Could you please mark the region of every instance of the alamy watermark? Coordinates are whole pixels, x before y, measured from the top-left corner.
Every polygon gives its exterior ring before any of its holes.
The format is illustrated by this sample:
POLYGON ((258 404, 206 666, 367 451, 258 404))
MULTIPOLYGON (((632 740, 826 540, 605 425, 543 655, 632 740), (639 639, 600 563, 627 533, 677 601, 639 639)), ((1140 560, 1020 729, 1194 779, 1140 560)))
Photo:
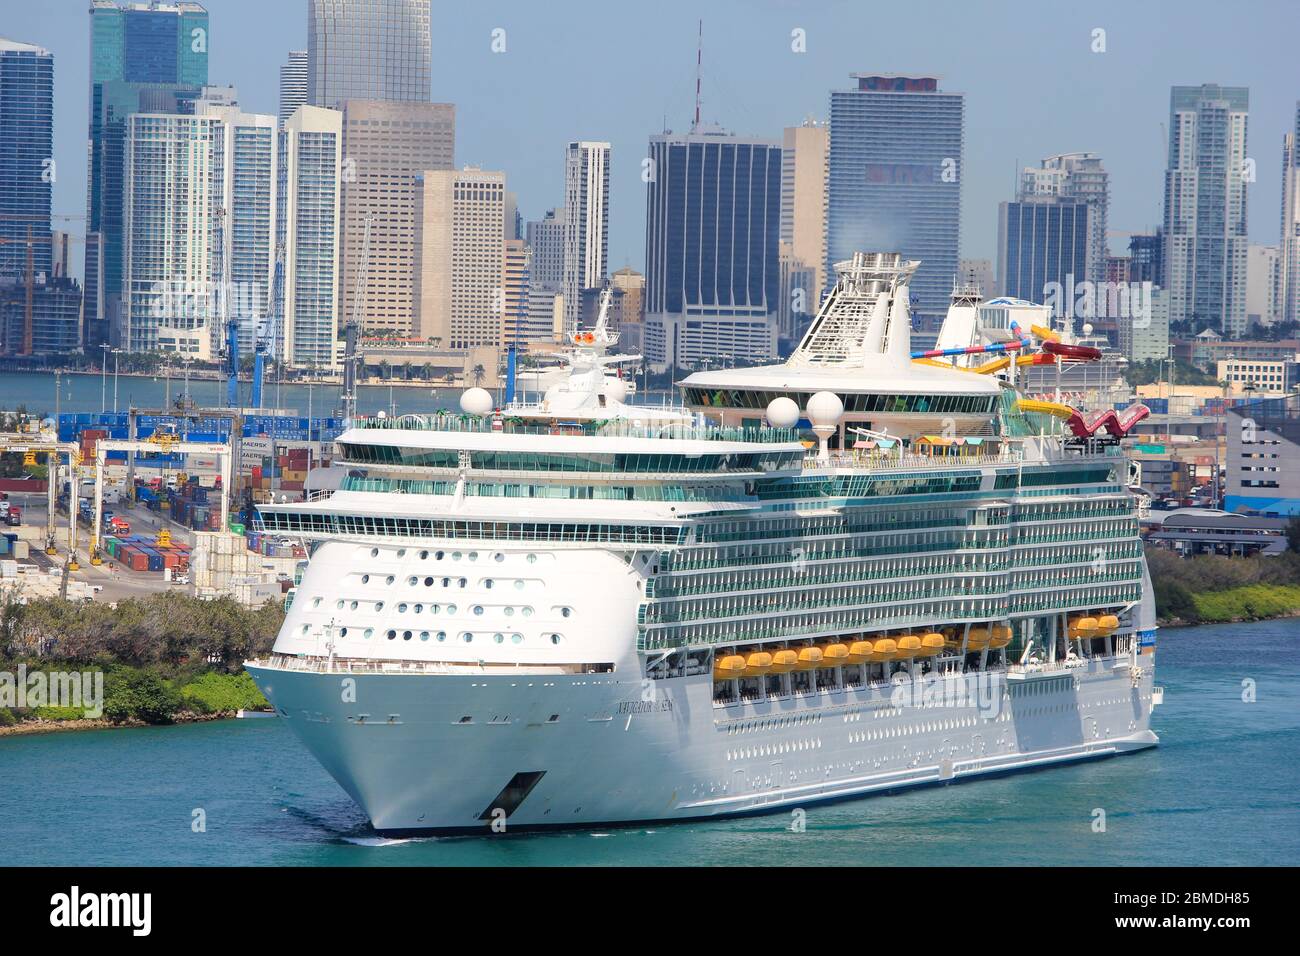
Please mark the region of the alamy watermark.
POLYGON ((94 719, 103 716, 103 671, 64 672, 60 671, 34 671, 29 673, 25 664, 20 664, 16 672, 0 671, 0 708, 26 708, 55 707, 81 709, 85 718, 94 719))
POLYGON ((1147 328, 1151 324, 1153 283, 1149 281, 1137 282, 1097 282, 1089 280, 1076 281, 1073 274, 1067 274, 1063 283, 1056 281, 1045 283, 1043 290, 1043 304, 1051 308, 1054 315, 1059 317, 1091 319, 1099 318, 1131 319, 1133 328, 1147 328))

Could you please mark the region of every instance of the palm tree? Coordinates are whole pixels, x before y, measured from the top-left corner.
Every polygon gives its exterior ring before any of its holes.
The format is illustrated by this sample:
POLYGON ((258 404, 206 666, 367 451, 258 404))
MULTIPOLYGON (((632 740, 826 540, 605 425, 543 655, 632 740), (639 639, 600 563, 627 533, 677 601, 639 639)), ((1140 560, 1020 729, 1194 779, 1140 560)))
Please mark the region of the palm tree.
POLYGON ((474 381, 475 386, 479 386, 486 374, 485 367, 481 364, 476 364, 471 371, 471 375, 474 381))

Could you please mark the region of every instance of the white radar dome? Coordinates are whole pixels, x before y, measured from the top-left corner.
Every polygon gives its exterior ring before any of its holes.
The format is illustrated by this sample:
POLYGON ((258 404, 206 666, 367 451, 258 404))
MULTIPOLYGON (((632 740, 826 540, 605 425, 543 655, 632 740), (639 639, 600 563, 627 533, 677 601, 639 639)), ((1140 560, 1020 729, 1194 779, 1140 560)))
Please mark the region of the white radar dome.
POLYGON ((460 399, 460 407, 466 414, 482 416, 488 414, 492 411, 494 403, 491 394, 483 388, 475 387, 464 392, 460 399))
POLYGON ((827 427, 837 425, 844 411, 843 403, 838 396, 830 392, 822 391, 814 394, 809 400, 807 406, 807 412, 810 422, 815 426, 827 427))
POLYGON ((604 381, 603 391, 607 401, 611 403, 622 403, 627 395, 627 385, 622 379, 616 378, 609 378, 604 381))
POLYGON ((785 428, 793 427, 798 421, 800 416, 800 411, 796 402, 787 396, 780 396, 771 401, 766 408, 765 414, 767 421, 772 427, 785 428))
POLYGON ((1094 328, 1091 323, 1085 323, 1082 327, 1082 329, 1084 336, 1090 336, 1093 334, 1094 328))

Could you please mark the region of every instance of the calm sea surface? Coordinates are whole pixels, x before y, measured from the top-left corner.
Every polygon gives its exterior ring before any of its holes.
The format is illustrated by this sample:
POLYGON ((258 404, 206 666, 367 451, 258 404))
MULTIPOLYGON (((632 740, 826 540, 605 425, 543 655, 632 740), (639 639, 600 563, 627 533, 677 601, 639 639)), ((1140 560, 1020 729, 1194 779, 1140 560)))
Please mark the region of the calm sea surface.
POLYGON ((1162 746, 1134 755, 969 783, 808 808, 806 833, 789 832, 789 815, 599 832, 390 841, 374 839, 359 811, 278 720, 238 720, 169 728, 66 733, 0 739, 0 835, 10 864, 499 865, 685 865, 848 864, 1091 865, 1300 864, 1300 620, 1161 631, 1157 678, 1167 691, 1153 722, 1162 746), (1092 832, 1093 809, 1106 812, 1106 833, 1092 832), (193 810, 206 813, 206 833, 191 832, 193 810), (1255 702, 1243 702, 1243 681, 1253 681, 1255 702))

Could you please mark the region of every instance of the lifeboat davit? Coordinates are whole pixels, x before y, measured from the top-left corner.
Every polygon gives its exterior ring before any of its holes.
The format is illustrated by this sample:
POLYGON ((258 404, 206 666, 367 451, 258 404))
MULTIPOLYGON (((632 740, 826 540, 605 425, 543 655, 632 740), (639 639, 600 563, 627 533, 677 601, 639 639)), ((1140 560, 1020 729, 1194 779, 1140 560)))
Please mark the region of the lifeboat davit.
POLYGON ((874 642, 873 651, 871 658, 872 662, 881 662, 893 660, 897 655, 897 643, 894 639, 884 638, 874 642))
POLYGON ((783 649, 772 652, 772 662, 768 674, 783 674, 794 670, 798 663, 798 652, 791 649, 783 649))
POLYGON ((872 642, 867 640, 853 641, 849 646, 849 655, 844 659, 843 663, 848 664, 857 664, 866 662, 871 659, 873 648, 872 642))
POLYGON ((1012 628, 1008 625, 1003 624, 993 627, 989 644, 990 649, 1000 649, 1007 646, 1013 638, 1014 632, 1012 628))
POLYGON ((812 646, 798 648, 798 659, 797 670, 811 670, 819 667, 823 658, 823 653, 820 647, 812 646))
POLYGON ((946 647, 946 641, 943 633, 931 632, 921 636, 921 649, 917 652, 917 656, 933 656, 938 654, 946 647))
POLYGON ((897 656, 901 658, 910 657, 915 657, 922 646, 921 639, 918 635, 911 634, 902 635, 897 638, 897 656))
POLYGON ((768 672, 772 663, 772 655, 767 652, 752 652, 745 658, 745 666, 742 672, 741 677, 756 677, 768 672))
POLYGON ((1113 615, 1103 615, 1098 618, 1098 626, 1099 636, 1109 636, 1115 632, 1120 625, 1119 617, 1113 615))
POLYGON ((845 664, 849 655, 849 646, 843 643, 834 643, 826 645, 822 645, 821 648, 823 655, 822 667, 828 667, 845 664))
POLYGON ((740 676, 745 667, 746 660, 744 656, 738 655, 730 655, 716 658, 713 672, 715 680, 726 680, 735 678, 740 676))

